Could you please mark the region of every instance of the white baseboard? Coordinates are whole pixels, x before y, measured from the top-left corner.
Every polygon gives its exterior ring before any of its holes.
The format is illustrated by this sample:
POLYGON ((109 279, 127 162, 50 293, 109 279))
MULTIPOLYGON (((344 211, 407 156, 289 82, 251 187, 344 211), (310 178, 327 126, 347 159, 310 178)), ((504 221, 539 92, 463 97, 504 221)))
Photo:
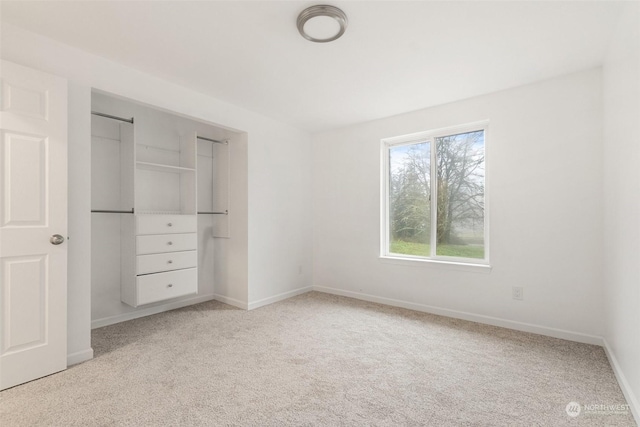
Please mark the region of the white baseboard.
POLYGON ((583 343, 602 346, 603 342, 602 337, 532 324, 487 316, 415 303, 382 297, 356 292, 339 289, 320 286, 312 286, 313 290, 326 293, 349 297, 361 300, 414 310, 449 317, 495 326, 543 335, 583 343))
POLYGON ((290 298, 295 296, 309 292, 313 290, 312 285, 307 287, 301 288, 286 292, 273 296, 249 303, 248 305, 248 309, 251 310, 267 305, 290 298))
POLYGON ((613 351, 604 337, 603 339, 603 346, 610 364, 622 391, 625 397, 637 424, 640 425, 640 403, 630 386, 617 360, 613 351))
POLYGON ((212 300, 217 298, 212 294, 208 294, 174 302, 152 307, 140 309, 130 312, 93 320, 91 323, 91 328, 94 329, 122 322, 159 313, 212 300))
POLYGON ((84 362, 93 358, 94 353, 92 347, 84 350, 72 353, 67 355, 67 367, 74 365, 84 362))
POLYGON ((216 300, 232 306, 246 310, 248 309, 248 304, 245 302, 219 294, 214 294, 213 298, 216 300))

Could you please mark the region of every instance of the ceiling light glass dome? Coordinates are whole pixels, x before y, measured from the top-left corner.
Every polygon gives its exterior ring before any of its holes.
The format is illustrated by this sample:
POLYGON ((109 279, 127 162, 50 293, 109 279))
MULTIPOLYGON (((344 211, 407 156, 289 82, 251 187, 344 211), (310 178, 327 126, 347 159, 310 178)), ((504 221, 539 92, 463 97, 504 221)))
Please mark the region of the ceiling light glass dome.
POLYGON ((329 42, 337 39, 343 35, 346 29, 348 21, 345 13, 340 9, 336 7, 327 5, 316 5, 303 10, 299 15, 297 19, 297 27, 301 35, 308 40, 315 42, 322 43, 329 42))

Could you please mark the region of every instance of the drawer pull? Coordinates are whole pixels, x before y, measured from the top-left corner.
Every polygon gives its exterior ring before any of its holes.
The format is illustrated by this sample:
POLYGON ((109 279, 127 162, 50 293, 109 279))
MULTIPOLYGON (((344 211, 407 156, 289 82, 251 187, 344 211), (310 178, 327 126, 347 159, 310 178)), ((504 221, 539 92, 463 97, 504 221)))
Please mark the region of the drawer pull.
POLYGON ((173 285, 174 284, 168 284, 168 286, 170 289, 173 285))
POLYGON ((169 240, 168 245, 172 245, 173 244, 171 240, 170 242, 169 240))
POLYGON ((168 227, 172 227, 172 223, 171 222, 167 224, 168 227))
POLYGON ((168 264, 172 264, 174 262, 172 260, 168 260, 168 264))

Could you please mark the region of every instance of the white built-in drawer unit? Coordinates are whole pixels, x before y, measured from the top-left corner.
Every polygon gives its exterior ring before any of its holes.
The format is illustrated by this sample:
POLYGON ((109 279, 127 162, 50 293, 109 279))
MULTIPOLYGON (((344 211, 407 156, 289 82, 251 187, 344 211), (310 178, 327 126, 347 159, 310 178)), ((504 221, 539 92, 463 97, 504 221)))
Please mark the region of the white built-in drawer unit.
POLYGON ((136 234, 139 235, 161 234, 178 233, 197 233, 197 219, 195 215, 138 215, 136 222, 136 234))
POLYGON ((137 276, 137 295, 138 305, 146 304, 192 294, 197 292, 197 268, 192 268, 188 269, 172 271, 160 273, 137 276))
POLYGON ((194 250, 190 251, 174 252, 144 255, 137 255, 137 274, 140 275, 175 270, 196 267, 197 265, 197 252, 194 250))
POLYGON ((197 293, 198 284, 197 279, 197 215, 165 215, 143 214, 135 216, 135 221, 131 222, 131 231, 135 238, 135 249, 132 253, 135 257, 135 262, 127 271, 126 276, 134 280, 122 280, 121 295, 122 301, 135 307, 142 305, 197 293))
POLYGON ((197 233, 185 233, 183 234, 165 234, 136 236, 136 254, 138 255, 170 252, 194 250, 197 248, 197 233))

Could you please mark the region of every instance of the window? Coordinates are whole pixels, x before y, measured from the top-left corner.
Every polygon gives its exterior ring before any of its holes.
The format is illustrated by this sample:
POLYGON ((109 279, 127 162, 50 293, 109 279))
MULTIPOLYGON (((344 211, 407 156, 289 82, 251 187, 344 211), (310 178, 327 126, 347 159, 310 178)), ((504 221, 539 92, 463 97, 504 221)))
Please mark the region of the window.
POLYGON ((383 140, 383 188, 382 257, 424 259, 479 264, 488 264, 487 227, 487 214, 485 201, 486 167, 485 151, 487 122, 404 136, 383 140))

